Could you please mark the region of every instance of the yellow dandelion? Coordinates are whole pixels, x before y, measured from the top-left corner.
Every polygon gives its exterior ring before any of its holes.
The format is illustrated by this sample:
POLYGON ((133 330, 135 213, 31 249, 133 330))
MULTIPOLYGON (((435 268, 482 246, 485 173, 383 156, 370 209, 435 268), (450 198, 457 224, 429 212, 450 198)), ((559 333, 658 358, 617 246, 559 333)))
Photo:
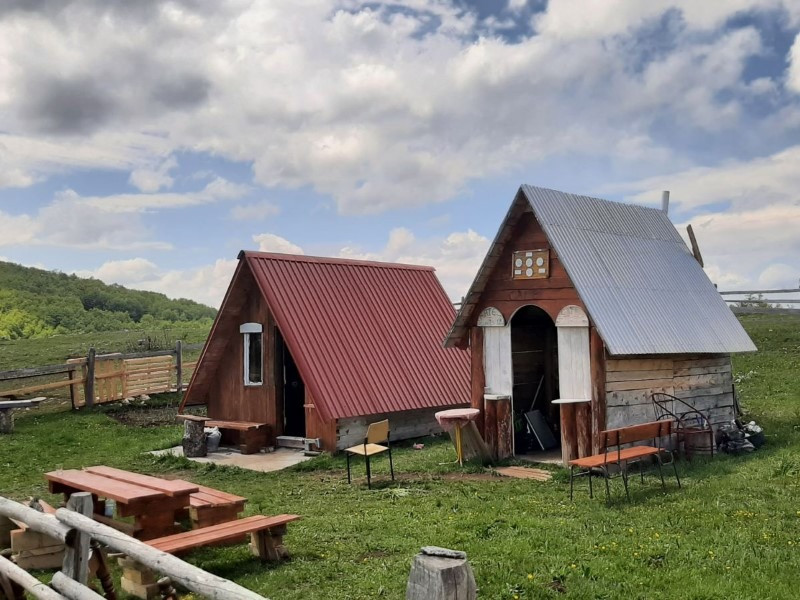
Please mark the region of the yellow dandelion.
POLYGON ((534 579, 534 575, 532 574, 528 574, 527 577, 528 580, 531 581, 534 579))

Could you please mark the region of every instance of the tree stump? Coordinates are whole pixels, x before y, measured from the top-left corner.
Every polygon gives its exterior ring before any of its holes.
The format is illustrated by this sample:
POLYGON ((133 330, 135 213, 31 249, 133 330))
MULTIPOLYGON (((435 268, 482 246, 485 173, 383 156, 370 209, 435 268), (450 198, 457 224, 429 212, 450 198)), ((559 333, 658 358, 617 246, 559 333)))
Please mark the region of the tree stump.
POLYGON ((14 424, 13 409, 0 409, 0 434, 9 434, 13 433, 14 429, 14 424))
POLYGON ((421 552, 415 556, 409 577, 406 594, 406 600, 475 600, 477 596, 477 589, 472 569, 464 552, 429 546, 422 548, 421 552))
POLYGON ((204 429, 204 421, 186 419, 184 422, 184 435, 182 441, 184 456, 189 458, 194 457, 203 457, 207 456, 206 435, 204 429))

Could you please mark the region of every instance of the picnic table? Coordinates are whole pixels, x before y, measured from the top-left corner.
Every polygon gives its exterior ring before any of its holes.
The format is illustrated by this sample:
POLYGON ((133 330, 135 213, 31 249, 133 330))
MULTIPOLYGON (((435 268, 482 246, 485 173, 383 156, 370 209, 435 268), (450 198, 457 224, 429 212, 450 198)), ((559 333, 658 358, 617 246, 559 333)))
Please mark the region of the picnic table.
POLYGON ((176 532, 175 516, 189 509, 191 495, 199 490, 198 485, 182 480, 169 480, 143 475, 105 466, 97 466, 79 470, 74 469, 53 471, 45 474, 51 493, 63 493, 66 499, 75 492, 88 492, 92 494, 96 520, 112 526, 141 540, 159 538, 176 532), (118 517, 133 517, 133 526, 104 516, 105 500, 115 500, 118 517))

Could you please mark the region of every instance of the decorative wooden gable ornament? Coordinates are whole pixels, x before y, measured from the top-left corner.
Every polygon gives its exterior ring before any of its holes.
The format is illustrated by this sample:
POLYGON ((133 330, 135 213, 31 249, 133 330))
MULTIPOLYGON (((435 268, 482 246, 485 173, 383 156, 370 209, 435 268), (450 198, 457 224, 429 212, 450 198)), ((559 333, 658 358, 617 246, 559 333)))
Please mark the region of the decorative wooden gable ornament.
POLYGON ((505 320, 501 312, 497 308, 491 307, 486 307, 480 314, 477 321, 477 325, 481 327, 487 327, 492 326, 501 327, 505 326, 505 320))
POLYGON ((549 249, 540 249, 538 250, 514 251, 512 259, 512 279, 523 280, 549 278, 549 249))

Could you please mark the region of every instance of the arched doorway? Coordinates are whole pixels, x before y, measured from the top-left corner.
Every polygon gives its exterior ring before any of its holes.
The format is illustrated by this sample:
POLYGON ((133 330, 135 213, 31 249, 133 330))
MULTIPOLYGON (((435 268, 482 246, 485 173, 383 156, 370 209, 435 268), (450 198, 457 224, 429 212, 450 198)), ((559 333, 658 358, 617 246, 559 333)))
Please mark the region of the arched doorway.
POLYGON ((513 381, 513 415, 515 438, 515 455, 552 453, 555 458, 560 458, 560 405, 552 403, 559 398, 558 355, 558 338, 555 324, 550 316, 542 309, 533 305, 528 305, 517 310, 510 320, 513 381))

